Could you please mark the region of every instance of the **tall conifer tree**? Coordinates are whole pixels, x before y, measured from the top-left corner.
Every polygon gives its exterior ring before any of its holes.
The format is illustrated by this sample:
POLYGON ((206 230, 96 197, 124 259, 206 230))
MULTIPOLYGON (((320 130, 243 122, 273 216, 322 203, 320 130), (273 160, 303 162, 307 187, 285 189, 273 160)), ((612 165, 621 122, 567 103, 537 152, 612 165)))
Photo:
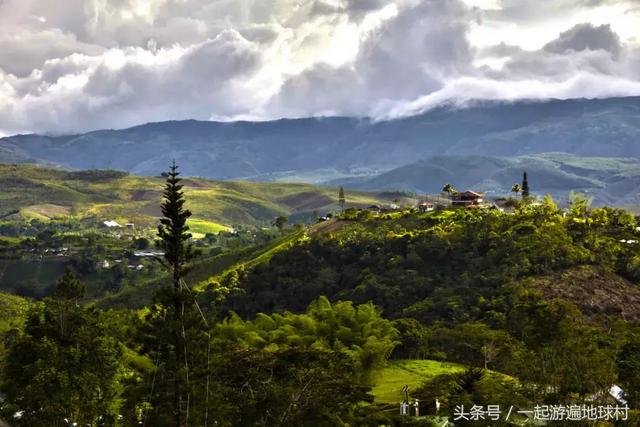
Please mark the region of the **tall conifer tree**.
POLYGON ((530 193, 529 185, 528 182, 526 170, 523 175, 523 179, 521 188, 522 194, 523 199, 529 197, 530 193))
POLYGON ((164 251, 164 264, 171 271, 173 288, 168 305, 172 306, 173 312, 170 326, 174 341, 174 360, 170 368, 174 383, 174 397, 173 408, 176 427, 184 426, 183 406, 188 400, 188 383, 188 358, 185 339, 184 324, 184 316, 186 303, 190 296, 190 290, 184 285, 183 278, 188 270, 188 263, 193 257, 194 251, 190 242, 191 236, 187 222, 192 213, 184 207, 185 200, 177 165, 174 160, 167 175, 161 208, 163 217, 158 228, 158 247, 164 251), (183 373, 183 364, 187 371, 183 373))

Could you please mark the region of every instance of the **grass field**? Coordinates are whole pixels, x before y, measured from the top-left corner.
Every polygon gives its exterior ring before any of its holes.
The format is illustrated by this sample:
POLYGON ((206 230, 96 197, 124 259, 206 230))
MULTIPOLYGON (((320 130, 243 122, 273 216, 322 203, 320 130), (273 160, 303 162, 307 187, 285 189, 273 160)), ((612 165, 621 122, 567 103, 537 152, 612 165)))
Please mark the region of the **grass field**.
POLYGON ((306 234, 306 229, 301 229, 292 232, 263 247, 256 248, 252 251, 248 252, 246 256, 240 258, 231 265, 227 269, 215 271, 215 273, 198 282, 193 288, 200 290, 207 288, 211 283, 220 281, 223 276, 231 271, 241 268, 248 269, 267 262, 277 253, 288 248, 300 240, 305 238, 306 234))
POLYGON ((222 231, 228 231, 232 228, 213 222, 199 219, 189 219, 188 224, 190 231, 194 238, 200 238, 204 237, 207 233, 216 234, 222 231))
POLYGON ((425 382, 438 375, 453 373, 464 370, 465 366, 446 362, 441 362, 430 360, 400 360, 390 362, 388 366, 378 373, 376 381, 372 391, 375 401, 382 403, 400 403, 402 400, 402 388, 407 384, 410 390, 415 390, 425 382))

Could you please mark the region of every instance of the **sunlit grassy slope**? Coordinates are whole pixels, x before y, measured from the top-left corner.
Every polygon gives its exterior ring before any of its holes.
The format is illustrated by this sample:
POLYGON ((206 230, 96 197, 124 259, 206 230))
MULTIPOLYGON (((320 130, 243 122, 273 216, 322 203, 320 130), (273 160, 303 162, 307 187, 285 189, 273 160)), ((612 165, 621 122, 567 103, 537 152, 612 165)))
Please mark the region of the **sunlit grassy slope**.
MULTIPOLYGON (((0 194, 0 218, 20 218, 45 220, 58 217, 113 219, 121 223, 133 223, 137 226, 150 226, 155 224, 158 216, 164 181, 162 177, 141 177, 113 171, 87 171, 73 172, 22 165, 0 165, 0 180, 2 187, 0 194)), ((199 235, 222 230, 239 225, 255 225, 266 224, 278 215, 309 214, 314 211, 321 213, 337 209, 337 189, 304 184, 243 182, 239 181, 220 182, 196 178, 187 178, 183 181, 188 207, 193 213, 191 225, 193 232, 199 235)), ((361 206, 378 203, 386 198, 382 194, 359 192, 347 192, 347 204, 351 206, 361 206)))
MULTIPOLYGON (((20 327, 26 319, 29 309, 34 303, 26 299, 16 296, 0 292, 0 335, 1 335, 14 328, 20 327)), ((0 357, 4 351, 4 342, 0 339, 0 357)))
POLYGON ((17 322, 21 322, 26 315, 28 310, 32 303, 28 300, 21 297, 0 292, 0 333, 5 331, 17 322))
POLYGON ((441 362, 429 360, 400 360, 391 362, 388 366, 379 372, 374 386, 372 392, 376 401, 382 403, 398 403, 402 401, 402 388, 407 384, 410 390, 415 390, 427 381, 439 375, 457 372, 464 370, 464 366, 446 362, 441 362))

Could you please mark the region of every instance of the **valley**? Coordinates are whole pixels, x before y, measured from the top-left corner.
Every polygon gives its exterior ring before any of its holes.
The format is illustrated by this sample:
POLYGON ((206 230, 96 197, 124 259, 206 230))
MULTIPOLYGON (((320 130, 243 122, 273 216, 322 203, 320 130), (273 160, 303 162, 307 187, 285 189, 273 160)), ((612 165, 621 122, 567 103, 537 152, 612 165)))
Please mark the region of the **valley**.
MULTIPOLYGON (((362 425, 404 425, 396 410, 407 384, 411 398, 420 401, 420 425, 441 425, 455 410, 453 402, 528 407, 547 397, 569 402, 590 398, 602 387, 617 383, 625 392, 625 399, 636 399, 636 371, 622 370, 625 363, 635 363, 640 313, 640 260, 636 241, 640 240, 640 221, 625 210, 589 206, 586 199, 575 199, 563 210, 550 199, 513 199, 514 211, 443 206, 422 213, 410 203, 383 211, 368 209, 366 203, 388 203, 389 193, 347 193, 347 209, 342 213, 331 201, 331 189, 306 185, 217 182, 186 178, 184 196, 196 219, 205 217, 196 210, 205 204, 198 190, 230 195, 239 188, 258 189, 251 200, 280 207, 271 214, 290 213, 292 201, 303 210, 317 207, 308 203, 309 195, 334 209, 334 217, 287 225, 279 230, 266 220, 233 224, 234 232, 215 228, 188 241, 196 251, 183 278, 195 300, 191 317, 193 362, 203 367, 202 340, 216 356, 215 381, 229 393, 241 382, 256 381, 251 387, 275 387, 280 390, 300 390, 296 374, 313 382, 312 401, 344 408, 345 399, 364 410, 347 415, 362 425), (348 393, 336 400, 327 396, 335 386, 348 393), (280 371, 277 382, 267 377, 272 368, 280 371), (573 347, 588 348, 587 352, 570 352, 573 347), (202 330, 198 319, 205 319, 209 326, 202 330)), ((149 214, 145 228, 106 230, 85 225, 105 202, 92 192, 111 183, 112 193, 104 192, 130 219, 141 205, 127 205, 130 198, 146 199, 167 178, 143 178, 110 171, 69 172, 24 166, 3 167, 15 176, 10 209, 18 212, 5 217, 2 224, 19 224, 38 233, 33 236, 2 237, 2 280, 0 331, 6 334, 33 327, 33 314, 67 304, 59 295, 63 284, 81 280, 85 289, 75 310, 94 310, 101 324, 117 328, 105 334, 119 340, 126 357, 119 362, 142 382, 152 371, 153 362, 128 328, 146 330, 172 280, 168 270, 154 260, 140 258, 136 252, 153 252, 153 217, 149 214), (31 191, 37 191, 44 205, 52 177, 56 177, 56 194, 65 195, 68 209, 34 217, 31 191), (41 281, 63 277, 44 286, 41 281)), ((0 351, 10 360, 18 349, 11 343, 0 351)), ((304 406, 298 416, 305 420, 318 409, 304 406)), ((512 422, 526 422, 520 414, 512 422)))

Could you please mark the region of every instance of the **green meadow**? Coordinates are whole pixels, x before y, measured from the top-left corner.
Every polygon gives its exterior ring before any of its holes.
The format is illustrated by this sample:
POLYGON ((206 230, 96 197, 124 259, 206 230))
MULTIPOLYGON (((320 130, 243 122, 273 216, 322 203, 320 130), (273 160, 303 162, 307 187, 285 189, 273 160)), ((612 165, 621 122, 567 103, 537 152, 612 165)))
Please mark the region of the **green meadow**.
POLYGON ((372 392, 376 402, 393 404, 402 402, 403 397, 402 390, 405 385, 409 385, 409 391, 418 389, 422 384, 439 375, 448 374, 459 372, 465 370, 465 366, 453 363, 430 360, 398 360, 391 362, 376 375, 376 380, 372 392))

